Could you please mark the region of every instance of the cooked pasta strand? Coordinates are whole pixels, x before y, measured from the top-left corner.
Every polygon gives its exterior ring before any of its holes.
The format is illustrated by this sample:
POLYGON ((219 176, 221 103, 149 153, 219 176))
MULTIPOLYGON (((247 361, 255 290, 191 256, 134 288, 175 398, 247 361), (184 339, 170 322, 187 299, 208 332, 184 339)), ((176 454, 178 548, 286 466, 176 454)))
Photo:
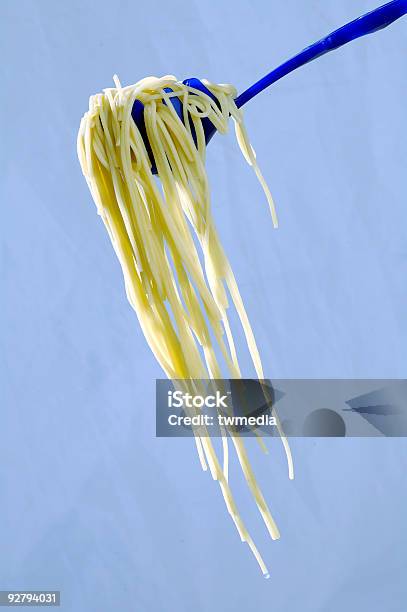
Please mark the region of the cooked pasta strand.
MULTIPOLYGON (((211 213, 209 185, 205 168, 205 142, 202 120, 208 118, 220 133, 227 133, 230 116, 234 121, 238 143, 247 162, 253 167, 268 200, 274 225, 278 224, 271 194, 258 166, 244 126, 242 113, 235 105, 236 90, 231 85, 217 85, 203 81, 219 102, 198 90, 180 83, 172 76, 146 78, 131 86, 122 87, 116 74, 114 80, 116 86, 90 98, 89 109, 81 121, 77 143, 78 157, 96 205, 121 264, 128 298, 137 315, 144 334, 154 354, 167 376, 185 388, 199 391, 194 379, 222 378, 222 369, 218 355, 223 357, 228 376, 240 379, 241 373, 228 315, 228 293, 238 314, 258 378, 263 380, 263 368, 253 332, 233 273, 219 239, 211 213), (160 189, 152 173, 150 157, 137 126, 132 120, 131 111, 136 98, 143 103, 145 127, 161 185, 160 189), (182 104, 182 120, 177 114, 171 102, 177 96, 182 104), (198 249, 198 244, 204 263, 202 267, 198 249)), ((228 442, 230 437, 253 498, 272 538, 279 538, 279 532, 254 475, 241 436, 225 427, 221 429, 223 462, 219 461, 205 426, 194 430, 198 455, 203 470, 209 469, 214 479, 218 481, 228 510, 243 541, 247 542, 263 573, 268 576, 267 568, 245 526, 236 506, 229 483, 230 460, 228 442)), ((293 464, 287 440, 278 424, 287 457, 290 478, 293 478, 293 464)), ((260 436, 259 443, 266 449, 260 436)))

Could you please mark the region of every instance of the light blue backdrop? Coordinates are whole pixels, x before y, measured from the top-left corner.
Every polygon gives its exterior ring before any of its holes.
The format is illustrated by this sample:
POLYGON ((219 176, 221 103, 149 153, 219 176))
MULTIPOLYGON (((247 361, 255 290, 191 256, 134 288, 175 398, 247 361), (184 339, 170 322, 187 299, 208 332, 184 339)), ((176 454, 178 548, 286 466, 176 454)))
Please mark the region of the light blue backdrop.
MULTIPOLYGON (((161 374, 125 297, 120 269, 94 206, 76 158, 76 132, 90 95, 111 84, 115 72, 125 85, 149 74, 205 77, 218 82, 232 82, 241 90, 310 42, 375 6, 374 0, 168 1, 3 1, 1 5, 2 159, 1 167, 3 308, 1 384, 4 398, 0 415, 0 589, 62 589, 63 610, 75 612, 246 612, 250 610, 284 612, 404 612, 406 608, 406 445, 404 439, 292 440, 297 480, 289 483, 280 445, 276 441, 268 458, 251 447, 253 463, 283 534, 279 542, 270 542, 235 466, 233 475, 239 503, 271 571, 271 580, 264 581, 247 547, 241 544, 214 482, 200 470, 192 440, 157 440, 154 436, 154 382, 161 374)), ((352 44, 293 73, 246 107, 247 125, 261 165, 274 193, 281 227, 273 232, 266 203, 254 176, 241 157, 233 136, 213 138, 208 155, 214 214, 237 277, 259 343, 267 374, 274 377, 405 377, 407 360, 406 283, 406 86, 407 20, 401 20, 389 29, 352 44)), ((245 375, 253 374, 246 359, 245 375)))

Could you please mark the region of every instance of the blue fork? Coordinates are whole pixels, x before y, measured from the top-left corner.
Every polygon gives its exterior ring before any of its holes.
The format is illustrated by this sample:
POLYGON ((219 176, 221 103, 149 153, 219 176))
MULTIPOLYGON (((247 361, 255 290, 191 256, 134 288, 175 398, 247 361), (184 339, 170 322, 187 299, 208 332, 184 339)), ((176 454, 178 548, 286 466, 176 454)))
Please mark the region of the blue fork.
MULTIPOLYGON (((393 0, 386 4, 348 23, 306 48, 255 83, 235 99, 236 106, 239 108, 265 89, 289 73, 323 55, 344 45, 349 42, 358 38, 377 31, 386 27, 407 13, 407 0, 393 0)), ((132 116, 139 129, 151 158, 153 159, 146 132, 143 115, 143 104, 137 99, 132 108, 132 116)), ((183 83, 207 94, 216 102, 216 98, 198 78, 192 78, 184 79, 183 83)), ((202 123, 205 135, 207 145, 217 130, 209 119, 203 118, 202 123)), ((181 101, 176 97, 172 97, 171 101, 179 117, 183 120, 181 101)), ((152 172, 156 174, 155 164, 153 163, 152 172)))

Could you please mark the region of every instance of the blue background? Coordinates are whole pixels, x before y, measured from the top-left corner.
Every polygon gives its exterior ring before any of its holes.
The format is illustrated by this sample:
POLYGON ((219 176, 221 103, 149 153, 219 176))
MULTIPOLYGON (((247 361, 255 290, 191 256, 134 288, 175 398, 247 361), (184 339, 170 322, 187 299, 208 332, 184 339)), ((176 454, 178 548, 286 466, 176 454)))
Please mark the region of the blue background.
MULTIPOLYGON (((404 439, 292 440, 297 480, 289 483, 281 446, 273 440, 268 458, 249 443, 253 464, 282 533, 281 541, 270 542, 235 464, 232 475, 238 502, 272 574, 265 582, 247 547, 241 544, 215 482, 200 470, 193 441, 154 438, 154 381, 162 376, 125 297, 120 268, 94 206, 76 158, 76 132, 90 95, 111 84, 116 72, 124 85, 150 74, 205 77, 216 82, 233 82, 240 91, 298 50, 376 5, 370 0, 174 1, 3 1, 1 5, 2 159, 1 167, 3 300, 0 435, 0 589, 62 589, 62 609, 77 612, 133 611, 142 612, 245 612, 249 610, 289 612, 404 612, 407 606, 406 565, 406 447, 404 439)), ((242 158, 232 135, 214 138, 207 155, 213 198, 213 211, 258 340, 267 375, 274 377, 405 377, 407 360, 406 281, 406 84, 407 22, 405 18, 387 29, 326 56, 292 74, 246 107, 247 128, 278 207, 280 229, 273 232, 266 202, 252 172, 242 158)), ((246 377, 253 374, 241 337, 237 333, 246 377)))

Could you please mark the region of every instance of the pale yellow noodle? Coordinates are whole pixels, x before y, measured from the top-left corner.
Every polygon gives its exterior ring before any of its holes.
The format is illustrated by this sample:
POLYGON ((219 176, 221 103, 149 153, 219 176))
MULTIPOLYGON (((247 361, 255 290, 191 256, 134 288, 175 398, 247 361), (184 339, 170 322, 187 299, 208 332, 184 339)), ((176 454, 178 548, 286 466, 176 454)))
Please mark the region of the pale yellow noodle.
MULTIPOLYGON (((90 98, 89 109, 81 121, 77 143, 79 160, 96 205, 122 267, 128 299, 137 314, 143 332, 154 354, 168 377, 175 380, 181 388, 199 392, 205 391, 193 379, 222 378, 222 368, 218 360, 217 351, 221 354, 230 378, 241 378, 241 373, 227 311, 229 294, 239 317, 258 378, 263 380, 263 368, 253 332, 231 268, 220 242, 211 213, 209 188, 205 165, 206 149, 202 119, 208 117, 220 133, 226 133, 230 116, 234 121, 238 143, 246 160, 253 168, 262 186, 270 207, 273 223, 277 227, 277 218, 271 194, 259 169, 244 126, 242 112, 234 104, 235 90, 231 85, 218 85, 203 81, 219 102, 219 106, 207 95, 178 81, 172 76, 145 78, 134 85, 123 87, 115 75, 115 86, 90 98), (152 173, 150 158, 141 134, 130 115, 135 99, 143 102, 146 131, 158 172, 161 190, 152 173), (178 96, 183 105, 183 121, 179 118, 171 102, 173 96, 178 96), (204 264, 202 268, 196 244, 201 248, 204 264), (192 136, 191 124, 196 135, 197 146, 192 136)), ((219 461, 206 427, 194 428, 198 454, 203 469, 209 469, 214 479, 218 480, 226 506, 243 541, 247 542, 264 574, 268 575, 267 569, 238 512, 228 481, 230 459, 228 441, 230 437, 249 488, 272 538, 279 538, 279 533, 250 465, 241 436, 222 427, 223 467, 219 461)), ((287 457, 290 478, 293 478, 293 465, 288 443, 278 423, 287 457)))

